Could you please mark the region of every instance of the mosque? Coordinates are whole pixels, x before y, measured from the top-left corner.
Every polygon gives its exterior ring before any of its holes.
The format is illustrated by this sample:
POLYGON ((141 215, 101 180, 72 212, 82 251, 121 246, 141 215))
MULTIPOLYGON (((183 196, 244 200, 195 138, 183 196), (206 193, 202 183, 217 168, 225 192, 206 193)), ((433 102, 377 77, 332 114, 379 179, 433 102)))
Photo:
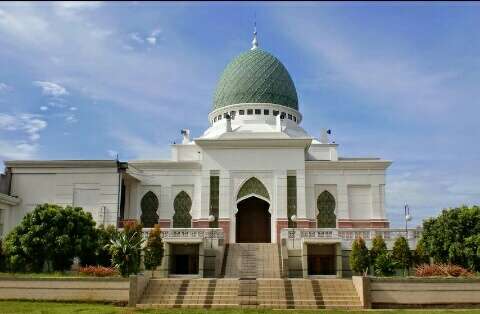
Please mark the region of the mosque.
POLYGON ((319 129, 318 137, 308 134, 301 126, 302 120, 315 118, 302 115, 295 84, 285 66, 273 55, 259 47, 255 31, 251 49, 240 54, 227 65, 218 82, 208 117, 209 127, 199 137, 193 137, 188 129, 182 129, 183 142, 171 145, 171 158, 167 160, 135 160, 124 162, 112 160, 18 160, 5 162, 6 171, 0 183, 0 234, 4 235, 20 222, 24 215, 42 203, 79 206, 90 212, 98 224, 112 224, 121 227, 123 222, 131 219, 140 220, 146 231, 158 224, 163 231, 171 261, 177 255, 177 262, 164 263, 166 273, 194 272, 203 275, 218 276, 225 246, 245 243, 268 243, 285 247, 285 253, 278 253, 290 266, 290 274, 304 275, 326 273, 341 276, 346 267, 344 259, 352 239, 360 232, 368 240, 369 235, 379 231, 385 234, 391 231, 385 209, 385 173, 391 162, 377 158, 347 158, 339 156, 339 144, 329 141, 329 130, 319 129))

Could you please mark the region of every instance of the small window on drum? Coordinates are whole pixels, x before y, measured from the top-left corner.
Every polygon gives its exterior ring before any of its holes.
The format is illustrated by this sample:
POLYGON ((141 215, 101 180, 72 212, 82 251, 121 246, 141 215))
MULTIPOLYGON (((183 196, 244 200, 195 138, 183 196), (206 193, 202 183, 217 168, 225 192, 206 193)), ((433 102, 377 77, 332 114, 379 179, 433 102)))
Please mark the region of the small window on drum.
POLYGON ((260 115, 261 113, 261 109, 255 109, 255 115, 260 115))
POLYGON ((283 116, 284 120, 286 118, 287 114, 285 112, 281 112, 281 116, 283 116))
POLYGON ((245 113, 245 111, 243 110, 239 110, 239 115, 244 115, 245 113))
POLYGON ((214 117, 213 122, 216 122, 217 121, 217 117, 214 117))
POLYGON ((264 115, 269 115, 269 110, 268 109, 264 109, 264 115))
POLYGON ((218 117, 218 120, 221 120, 222 118, 222 116, 220 114, 218 117))
POLYGON ((253 113, 253 109, 247 109, 247 115, 252 115, 253 113))
POLYGON ((293 118, 291 114, 288 114, 288 119, 292 120, 293 118))
POLYGON ((279 111, 275 110, 273 110, 273 114, 274 116, 278 116, 279 115, 279 111))
POLYGON ((295 122, 297 122, 297 120, 296 116, 293 116, 294 123, 295 122))
POLYGON ((236 111, 231 111, 230 114, 232 121, 235 117, 236 111))

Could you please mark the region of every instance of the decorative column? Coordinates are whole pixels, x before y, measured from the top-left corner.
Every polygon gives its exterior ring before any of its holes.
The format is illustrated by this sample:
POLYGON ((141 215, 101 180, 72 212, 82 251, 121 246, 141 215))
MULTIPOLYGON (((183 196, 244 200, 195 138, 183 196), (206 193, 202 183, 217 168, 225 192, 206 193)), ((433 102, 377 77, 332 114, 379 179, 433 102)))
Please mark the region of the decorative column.
MULTIPOLYGON (((224 230, 225 243, 230 243, 231 221, 231 215, 233 215, 234 210, 233 206, 232 197, 231 186, 232 188, 230 172, 225 170, 220 171, 219 188, 219 215, 218 226, 224 230)), ((233 233, 236 230, 232 230, 233 233)))
POLYGON ((195 217, 192 222, 192 227, 197 228, 208 228, 209 222, 208 223, 209 212, 209 208, 210 186, 210 171, 203 170, 201 174, 201 178, 200 189, 201 187, 200 196, 200 211, 199 216, 195 217))
POLYGON ((297 228, 310 228, 310 221, 307 216, 306 205, 306 198, 305 175, 305 170, 296 170, 296 177, 297 199, 297 228))
POLYGON ((281 229, 288 228, 287 207, 287 170, 276 171, 274 180, 275 188, 275 200, 274 204, 276 205, 275 211, 277 220, 276 227, 276 242, 279 243, 280 239, 281 229))

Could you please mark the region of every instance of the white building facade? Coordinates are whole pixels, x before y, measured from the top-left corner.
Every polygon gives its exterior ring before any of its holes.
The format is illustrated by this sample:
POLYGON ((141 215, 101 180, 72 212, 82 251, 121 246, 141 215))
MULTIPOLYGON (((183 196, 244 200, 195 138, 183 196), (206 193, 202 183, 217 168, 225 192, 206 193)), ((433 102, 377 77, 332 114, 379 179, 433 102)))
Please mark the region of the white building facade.
POLYGON ((163 229, 176 228, 220 228, 225 243, 256 242, 281 243, 282 229, 290 228, 318 230, 322 228, 337 230, 356 228, 389 228, 385 207, 385 173, 391 162, 377 158, 341 158, 338 153, 338 145, 329 141, 328 131, 322 130, 318 139, 307 133, 301 126, 303 117, 300 111, 295 86, 287 70, 278 59, 258 47, 255 40, 252 49, 239 55, 226 68, 219 81, 213 102, 213 107, 208 117, 209 127, 203 134, 195 138, 190 136, 189 130, 182 130, 183 142, 171 146, 171 160, 138 160, 123 162, 104 160, 25 161, 7 161, 1 187, 0 209, 1 231, 4 235, 17 225, 26 213, 43 203, 78 206, 90 212, 98 224, 113 224, 121 227, 123 221, 133 219, 140 221, 148 228, 158 225, 163 229))

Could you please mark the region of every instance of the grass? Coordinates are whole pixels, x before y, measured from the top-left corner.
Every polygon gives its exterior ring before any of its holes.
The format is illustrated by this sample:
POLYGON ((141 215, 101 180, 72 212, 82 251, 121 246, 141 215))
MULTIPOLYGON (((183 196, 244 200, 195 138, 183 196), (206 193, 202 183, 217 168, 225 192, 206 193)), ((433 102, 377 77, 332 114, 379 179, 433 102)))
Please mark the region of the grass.
MULTIPOLYGON (((231 309, 219 310, 213 309, 209 310, 203 309, 172 309, 142 310, 103 304, 76 303, 43 302, 25 301, 0 301, 0 314, 15 314, 19 313, 38 314, 57 314, 70 313, 93 314, 131 314, 135 313, 156 314, 213 314, 276 314, 300 312, 303 314, 316 314, 324 312, 335 314, 346 313, 350 314, 363 313, 366 311, 359 311, 313 310, 298 311, 288 310, 251 310, 231 309)), ((480 309, 476 310, 468 310, 372 310, 370 311, 378 314, 407 313, 422 314, 427 313, 440 314, 454 312, 458 312, 464 314, 480 314, 480 309)))

